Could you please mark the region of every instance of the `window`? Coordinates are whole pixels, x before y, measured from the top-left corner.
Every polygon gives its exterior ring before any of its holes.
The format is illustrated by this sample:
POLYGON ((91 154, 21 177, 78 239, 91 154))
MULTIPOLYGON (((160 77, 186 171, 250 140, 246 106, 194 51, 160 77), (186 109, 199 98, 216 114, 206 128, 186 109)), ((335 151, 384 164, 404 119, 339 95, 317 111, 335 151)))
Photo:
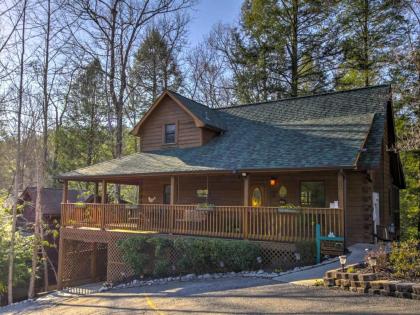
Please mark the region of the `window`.
POLYGON ((324 182, 318 181, 306 181, 302 182, 301 181, 300 194, 301 206, 306 207, 325 207, 325 191, 324 182))
POLYGON ((254 207, 258 207, 262 206, 262 192, 260 188, 259 187, 255 187, 252 191, 251 200, 251 206, 254 207))
POLYGON ((166 204, 170 204, 171 194, 171 185, 166 184, 165 186, 164 184, 163 199, 163 203, 166 204))
POLYGON ((167 144, 171 144, 176 143, 176 124, 166 124, 165 126, 164 143, 167 144))

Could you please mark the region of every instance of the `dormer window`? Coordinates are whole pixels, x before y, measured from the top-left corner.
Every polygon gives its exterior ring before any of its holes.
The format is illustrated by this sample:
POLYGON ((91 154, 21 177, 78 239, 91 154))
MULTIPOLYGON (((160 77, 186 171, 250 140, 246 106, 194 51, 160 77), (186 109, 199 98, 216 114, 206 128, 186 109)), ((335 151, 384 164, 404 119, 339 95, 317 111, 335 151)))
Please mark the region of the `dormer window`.
POLYGON ((164 133, 165 131, 164 138, 164 143, 167 144, 175 144, 176 142, 176 124, 165 124, 164 133))

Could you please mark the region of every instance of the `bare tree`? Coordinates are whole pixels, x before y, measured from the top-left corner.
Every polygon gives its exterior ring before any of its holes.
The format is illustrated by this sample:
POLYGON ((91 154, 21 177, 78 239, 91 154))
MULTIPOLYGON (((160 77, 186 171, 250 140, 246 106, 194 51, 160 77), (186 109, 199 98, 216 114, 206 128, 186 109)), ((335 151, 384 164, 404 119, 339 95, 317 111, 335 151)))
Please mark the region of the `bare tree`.
POLYGON ((17 206, 18 200, 18 196, 20 184, 18 175, 20 171, 21 164, 20 162, 21 130, 22 114, 24 73, 25 53, 25 46, 26 40, 25 36, 26 26, 26 20, 27 0, 24 0, 22 10, 22 22, 21 45, 20 59, 19 82, 18 99, 16 115, 17 115, 16 157, 15 166, 16 164, 15 174, 15 178, 13 200, 13 208, 11 238, 9 256, 8 285, 8 302, 9 304, 13 303, 13 290, 14 268, 14 251, 16 227, 17 206))
POLYGON ((115 113, 116 126, 115 135, 115 146, 114 157, 121 157, 123 150, 123 121, 126 95, 128 83, 128 71, 134 48, 142 31, 147 24, 160 15, 168 14, 182 10, 190 6, 192 2, 191 0, 181 0, 131 1, 125 0, 103 1, 77 0, 71 6, 71 11, 78 15, 85 23, 83 28, 85 35, 89 36, 89 41, 94 41, 97 47, 93 49, 92 45, 85 41, 83 44, 84 49, 89 51, 94 56, 103 56, 107 60, 104 60, 109 92, 112 106, 115 113))

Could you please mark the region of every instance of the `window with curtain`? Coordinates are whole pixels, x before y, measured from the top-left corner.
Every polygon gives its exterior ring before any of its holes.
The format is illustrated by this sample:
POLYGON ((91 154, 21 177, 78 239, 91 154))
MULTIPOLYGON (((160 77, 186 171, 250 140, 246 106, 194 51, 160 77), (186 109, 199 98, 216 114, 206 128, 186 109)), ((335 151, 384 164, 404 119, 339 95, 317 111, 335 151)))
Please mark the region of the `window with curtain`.
POLYGON ((165 133, 164 138, 165 144, 172 144, 176 142, 176 124, 166 124, 165 127, 165 133))
POLYGON ((301 206, 306 207, 325 207, 325 187, 324 182, 320 181, 303 181, 300 185, 300 198, 301 206))

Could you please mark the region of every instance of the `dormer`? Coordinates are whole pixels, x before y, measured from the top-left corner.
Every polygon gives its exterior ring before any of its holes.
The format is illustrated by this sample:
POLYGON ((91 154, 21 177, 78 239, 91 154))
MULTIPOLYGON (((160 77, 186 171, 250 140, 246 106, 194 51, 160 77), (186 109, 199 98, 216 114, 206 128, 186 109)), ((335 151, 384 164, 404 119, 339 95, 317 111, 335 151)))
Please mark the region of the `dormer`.
POLYGON ((172 91, 166 90, 159 97, 132 130, 130 134, 140 137, 140 152, 146 152, 172 148, 183 148, 202 146, 223 131, 222 124, 216 111, 204 105, 194 101, 172 91))

